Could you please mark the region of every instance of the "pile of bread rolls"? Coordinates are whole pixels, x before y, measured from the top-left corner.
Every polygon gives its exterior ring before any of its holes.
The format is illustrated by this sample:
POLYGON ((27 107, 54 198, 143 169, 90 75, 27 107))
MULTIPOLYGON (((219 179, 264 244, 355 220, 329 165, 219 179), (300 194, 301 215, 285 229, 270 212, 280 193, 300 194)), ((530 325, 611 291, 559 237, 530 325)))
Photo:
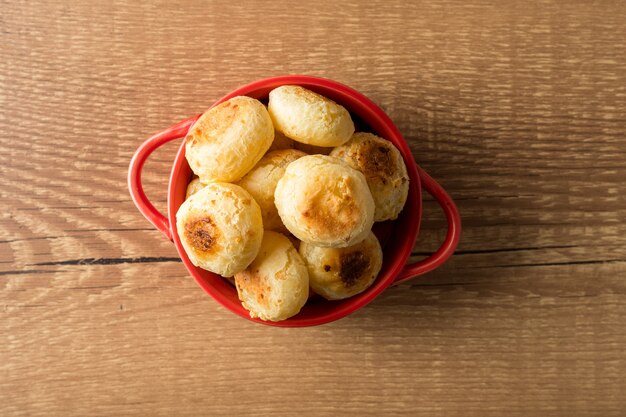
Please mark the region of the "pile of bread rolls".
POLYGON ((382 266, 382 249, 371 229, 374 222, 396 219, 406 202, 409 185, 406 167, 400 153, 391 142, 369 133, 357 132, 349 112, 337 103, 302 87, 287 85, 270 91, 268 106, 253 98, 242 96, 232 98, 205 112, 191 128, 186 138, 186 157, 195 177, 189 184, 185 201, 178 210, 176 218, 177 231, 187 255, 194 265, 226 277, 233 277, 242 304, 252 317, 273 321, 284 320, 298 313, 308 300, 311 290, 329 300, 343 299, 362 292, 374 282, 382 266))

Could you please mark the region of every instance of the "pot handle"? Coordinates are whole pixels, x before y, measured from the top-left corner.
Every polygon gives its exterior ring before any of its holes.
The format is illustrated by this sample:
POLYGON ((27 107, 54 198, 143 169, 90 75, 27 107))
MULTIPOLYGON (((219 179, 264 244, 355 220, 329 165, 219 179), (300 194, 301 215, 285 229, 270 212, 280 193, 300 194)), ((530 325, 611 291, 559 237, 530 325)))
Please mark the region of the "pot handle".
POLYGON ((133 201, 137 208, 152 225, 166 236, 168 240, 172 240, 172 236, 169 224, 168 218, 157 210, 147 197, 144 192, 141 181, 141 175, 143 166, 149 156, 158 148, 166 143, 179 138, 185 136, 190 128, 201 115, 197 115, 180 122, 154 135, 145 141, 135 152, 130 162, 128 174, 128 188, 133 201))
POLYGON ((446 216, 448 227, 447 235, 442 245, 431 255, 427 258, 412 264, 406 265, 397 277, 393 284, 398 284, 431 271, 443 264, 454 252, 459 242, 461 231, 461 221, 458 209, 452 199, 440 185, 429 175, 420 166, 417 167, 423 189, 433 196, 441 206, 446 216))

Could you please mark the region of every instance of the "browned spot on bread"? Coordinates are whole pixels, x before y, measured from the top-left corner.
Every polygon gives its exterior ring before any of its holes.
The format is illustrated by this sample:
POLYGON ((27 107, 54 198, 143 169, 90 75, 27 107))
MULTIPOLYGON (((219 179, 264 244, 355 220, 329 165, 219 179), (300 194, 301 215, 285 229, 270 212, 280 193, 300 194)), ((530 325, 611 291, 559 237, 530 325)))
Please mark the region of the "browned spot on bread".
POLYGON ((306 201, 300 211, 303 219, 310 228, 315 230, 321 236, 331 236, 336 235, 338 231, 342 231, 353 230, 357 224, 361 216, 360 212, 361 208, 358 206, 357 201, 354 197, 356 185, 352 178, 347 177, 337 181, 336 190, 321 190, 320 195, 316 198, 306 201))
POLYGON ((194 146, 198 143, 198 138, 202 138, 202 131, 201 124, 200 122, 196 122, 196 123, 188 133, 186 137, 185 138, 185 142, 189 145, 194 146))
POLYGON ((187 240, 194 249, 206 253, 216 249, 219 232, 213 220, 209 217, 202 217, 185 223, 185 228, 184 232, 187 240))
POLYGON ((268 307, 268 295, 271 290, 267 282, 267 277, 261 274, 258 269, 253 270, 250 268, 236 274, 235 277, 238 289, 242 292, 244 291, 256 299, 258 304, 264 307, 268 307))
POLYGON ((362 277, 369 267, 371 261, 362 252, 359 251, 353 252, 342 254, 340 260, 340 268, 339 275, 343 283, 346 287, 350 287, 356 284, 362 277))
POLYGON ((331 270, 331 266, 329 265, 324 265, 324 270, 325 272, 329 272, 331 270))
POLYGON ((241 109, 237 104, 233 105, 229 102, 225 102, 211 109, 201 116, 194 126, 193 130, 186 136, 186 142, 193 146, 200 142, 214 141, 220 137, 238 118, 239 113, 241 109))
POLYGON ((237 117, 238 113, 238 109, 235 107, 231 107, 229 103, 223 103, 229 106, 217 106, 211 110, 213 110, 209 117, 205 121, 204 128, 208 130, 217 132, 221 132, 231 125, 237 117))
POLYGON ((391 154, 391 150, 385 145, 372 141, 365 141, 355 156, 358 167, 368 178, 375 177, 388 177, 392 176, 396 169, 395 162, 391 154))
POLYGON ((312 103, 319 101, 324 101, 329 102, 330 100, 314 92, 304 88, 297 86, 292 90, 294 95, 299 97, 307 102, 312 103))
POLYGON ((340 205, 335 202, 326 204, 318 202, 309 202, 306 209, 302 212, 303 217, 308 225, 313 229, 321 236, 335 235, 339 231, 353 230, 357 221, 358 213, 358 209, 352 200, 348 200, 344 204, 340 205))

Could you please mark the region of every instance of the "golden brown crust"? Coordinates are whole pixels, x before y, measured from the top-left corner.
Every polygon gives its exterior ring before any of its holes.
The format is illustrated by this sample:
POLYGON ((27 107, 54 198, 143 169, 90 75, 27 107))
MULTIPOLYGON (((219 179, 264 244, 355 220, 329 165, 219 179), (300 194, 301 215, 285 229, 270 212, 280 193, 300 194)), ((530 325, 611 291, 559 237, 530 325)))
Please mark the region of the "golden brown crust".
POLYGON ((381 142, 375 135, 359 133, 354 136, 362 138, 358 147, 354 146, 350 147, 350 143, 336 149, 332 156, 341 158, 347 161, 350 165, 359 170, 365 175, 368 180, 377 178, 384 182, 398 171, 396 159, 391 154, 393 145, 389 141, 381 142))
POLYGON ((370 260, 360 249, 353 252, 342 253, 340 256, 340 265, 339 276, 345 287, 350 287, 354 286, 362 275, 366 272, 370 265, 370 260))
POLYGON ((379 176, 384 183, 386 177, 390 177, 396 170, 395 162, 390 153, 391 151, 389 147, 369 141, 367 141, 364 146, 360 149, 355 156, 359 167, 370 176, 379 176))
POLYGON ((230 100, 216 106, 210 110, 212 117, 201 117, 194 125, 192 129, 184 139, 188 145, 194 146, 204 142, 210 142, 217 141, 237 120, 240 109, 239 104, 232 104, 230 100))
POLYGON ((303 100, 308 103, 315 103, 318 101, 322 101, 328 103, 334 103, 333 101, 323 96, 305 88, 297 86, 293 86, 293 94, 297 97, 303 100))
POLYGON ((208 216, 194 219, 185 219, 184 228, 185 236, 191 247, 195 250, 208 254, 214 251, 218 250, 219 231, 212 218, 208 216))
POLYGON ((337 179, 337 191, 330 193, 324 193, 315 198, 309 200, 301 207, 303 221, 311 230, 315 230, 320 236, 331 236, 338 230, 350 230, 356 227, 359 221, 361 214, 354 195, 356 191, 354 187, 354 180, 349 177, 341 177, 337 179), (336 198, 337 194, 343 197, 340 199, 336 198))
POLYGON ((253 294, 257 304, 263 308, 267 308, 269 304, 269 295, 271 288, 268 284, 268 276, 265 274, 261 274, 258 268, 252 270, 250 268, 238 273, 235 283, 237 288, 240 293, 245 290, 248 293, 253 294))

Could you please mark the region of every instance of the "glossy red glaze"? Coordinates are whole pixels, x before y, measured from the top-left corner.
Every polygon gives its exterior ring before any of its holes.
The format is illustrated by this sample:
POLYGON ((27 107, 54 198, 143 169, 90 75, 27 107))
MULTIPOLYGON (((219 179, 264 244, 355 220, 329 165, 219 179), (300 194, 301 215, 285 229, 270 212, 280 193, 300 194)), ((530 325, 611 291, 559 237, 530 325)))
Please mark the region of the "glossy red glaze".
POLYGON ((213 106, 236 96, 243 95, 265 100, 272 89, 282 85, 299 85, 319 93, 341 104, 348 109, 358 123, 362 122, 365 129, 393 142, 401 153, 406 163, 410 181, 409 195, 405 207, 397 220, 376 224, 375 231, 383 244, 384 258, 382 269, 376 282, 364 292, 348 299, 339 301, 328 301, 315 297, 295 316, 282 322, 266 322, 251 318, 240 302, 235 289, 220 276, 194 266, 186 255, 175 227, 175 214, 185 198, 186 188, 192 174, 185 157, 185 147, 182 141, 171 172, 168 193, 168 218, 157 211, 147 198, 141 186, 141 170, 146 159, 153 151, 166 142, 184 137, 199 115, 181 122, 151 137, 138 148, 130 163, 128 181, 130 193, 140 212, 169 239, 173 240, 183 262, 198 284, 220 304, 244 318, 262 324, 285 327, 299 327, 323 324, 342 318, 369 303, 386 288, 395 283, 399 283, 437 268, 452 255, 460 239, 461 223, 458 210, 450 197, 428 174, 416 165, 408 146, 398 129, 386 114, 369 99, 353 89, 331 80, 308 76, 294 75, 263 79, 238 88, 216 102, 213 106), (448 222, 448 231, 445 241, 435 253, 427 258, 411 265, 406 264, 418 235, 421 217, 421 197, 422 187, 441 204, 448 222))

